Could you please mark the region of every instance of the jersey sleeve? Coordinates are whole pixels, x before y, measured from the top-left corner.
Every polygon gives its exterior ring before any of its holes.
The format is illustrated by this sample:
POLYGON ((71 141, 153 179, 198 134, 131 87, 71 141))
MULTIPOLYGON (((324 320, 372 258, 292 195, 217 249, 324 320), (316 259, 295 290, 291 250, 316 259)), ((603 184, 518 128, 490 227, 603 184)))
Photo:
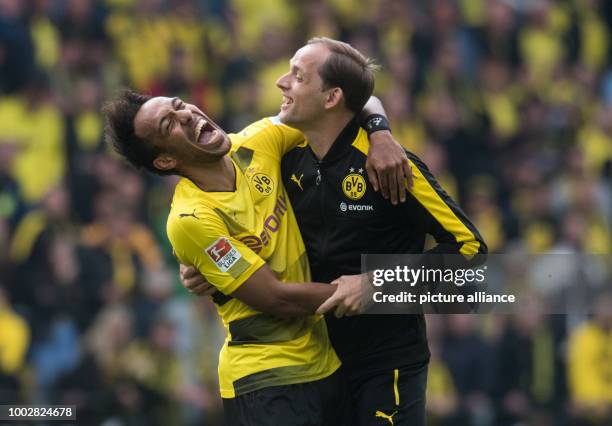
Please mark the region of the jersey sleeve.
POLYGON ((301 132, 282 123, 278 117, 268 117, 251 124, 238 133, 231 135, 232 141, 237 147, 255 148, 279 160, 283 155, 304 142, 305 138, 301 132))
POLYGON ((206 279, 211 284, 225 295, 229 295, 237 289, 256 271, 266 263, 246 245, 242 242, 232 237, 223 221, 213 212, 203 213, 199 211, 197 217, 171 217, 168 223, 168 235, 176 257, 183 264, 195 266, 206 279))

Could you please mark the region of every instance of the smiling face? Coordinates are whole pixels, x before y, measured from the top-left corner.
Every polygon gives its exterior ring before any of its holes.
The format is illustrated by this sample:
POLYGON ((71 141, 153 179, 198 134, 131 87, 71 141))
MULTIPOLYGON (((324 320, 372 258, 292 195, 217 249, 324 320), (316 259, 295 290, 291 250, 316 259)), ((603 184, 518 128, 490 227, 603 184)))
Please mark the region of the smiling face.
POLYGON ((162 152, 153 162, 155 167, 161 170, 181 170, 190 165, 196 165, 203 162, 214 162, 222 158, 230 149, 231 143, 226 133, 200 110, 194 105, 185 103, 178 98, 155 97, 143 104, 134 118, 135 135, 153 144, 162 152))
POLYGON ((334 87, 324 91, 324 85, 318 70, 331 53, 323 43, 317 43, 304 46, 298 50, 290 61, 290 71, 278 79, 276 84, 283 94, 283 100, 279 117, 283 123, 299 129, 303 129, 316 122, 321 115, 325 113, 329 105, 330 92, 340 90, 334 87))

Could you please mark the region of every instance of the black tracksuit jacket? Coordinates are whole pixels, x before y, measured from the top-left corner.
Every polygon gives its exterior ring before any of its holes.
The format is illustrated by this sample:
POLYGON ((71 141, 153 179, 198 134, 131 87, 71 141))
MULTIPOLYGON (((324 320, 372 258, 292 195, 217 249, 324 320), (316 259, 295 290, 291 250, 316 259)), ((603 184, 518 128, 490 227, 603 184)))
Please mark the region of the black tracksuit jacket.
MULTIPOLYGON (((361 254, 423 253, 426 234, 431 234, 438 244, 432 251, 438 253, 486 253, 487 247, 478 232, 459 207, 440 187, 425 165, 418 157, 408 152, 414 176, 414 186, 405 202, 394 206, 371 187, 365 168, 369 142, 366 132, 354 120, 347 125, 324 158, 320 162, 306 143, 285 154, 282 161, 282 177, 295 212, 308 254, 313 281, 330 282, 340 276, 361 273, 361 254)), ((326 317, 331 341, 349 374, 359 374, 372 371, 421 365, 430 358, 423 315, 365 315, 336 319, 332 313, 326 317)))

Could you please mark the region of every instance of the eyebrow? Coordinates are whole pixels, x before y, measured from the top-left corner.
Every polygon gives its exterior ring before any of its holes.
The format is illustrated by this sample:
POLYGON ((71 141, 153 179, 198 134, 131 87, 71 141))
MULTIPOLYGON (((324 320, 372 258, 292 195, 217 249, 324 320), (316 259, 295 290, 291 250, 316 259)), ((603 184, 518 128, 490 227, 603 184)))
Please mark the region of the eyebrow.
MULTIPOLYGON (((164 123, 168 116, 168 113, 166 113, 160 120, 158 124, 158 132, 160 135, 164 135, 162 128, 163 123, 164 123)), ((171 100, 171 104, 173 109, 176 109, 176 104, 180 99, 177 97, 173 97, 171 100)))

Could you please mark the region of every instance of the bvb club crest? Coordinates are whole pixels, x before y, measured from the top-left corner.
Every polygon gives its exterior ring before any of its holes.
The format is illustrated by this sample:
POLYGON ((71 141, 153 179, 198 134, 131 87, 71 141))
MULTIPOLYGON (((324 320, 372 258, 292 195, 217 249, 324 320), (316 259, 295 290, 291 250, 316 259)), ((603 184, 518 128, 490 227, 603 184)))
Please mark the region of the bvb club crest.
POLYGON ((263 173, 256 173, 251 179, 252 183, 257 191, 265 195, 269 195, 274 189, 274 184, 270 177, 263 173))
POLYGON ((366 183, 364 178, 362 175, 364 169, 359 169, 359 173, 355 173, 355 169, 351 168, 349 174, 343 179, 342 184, 342 189, 344 193, 349 199, 353 200, 357 200, 361 199, 364 195, 366 191, 366 183))

